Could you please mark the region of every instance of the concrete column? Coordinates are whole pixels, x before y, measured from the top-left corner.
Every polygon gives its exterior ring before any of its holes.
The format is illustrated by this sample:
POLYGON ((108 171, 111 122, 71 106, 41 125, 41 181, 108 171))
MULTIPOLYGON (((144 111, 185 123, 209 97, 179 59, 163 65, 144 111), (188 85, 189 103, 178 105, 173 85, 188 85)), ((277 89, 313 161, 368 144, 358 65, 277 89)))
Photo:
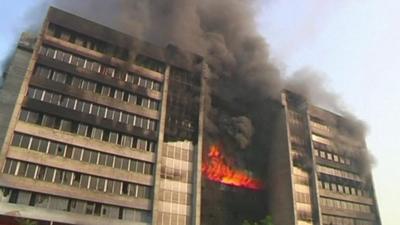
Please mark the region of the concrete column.
POLYGON ((191 225, 200 225, 201 213, 201 187, 202 173, 201 169, 202 165, 202 158, 203 142, 205 127, 204 123, 206 114, 205 103, 205 95, 207 92, 207 88, 208 88, 206 80, 207 78, 207 65, 203 62, 203 70, 201 76, 201 82, 200 105, 199 110, 198 139, 197 146, 195 146, 195 151, 193 163, 193 178, 194 182, 192 188, 193 186, 193 192, 192 213, 192 220, 191 225))
POLYGON ((155 167, 154 179, 153 194, 152 220, 153 225, 157 224, 158 209, 159 199, 159 190, 161 174, 161 164, 162 154, 164 139, 164 135, 166 124, 167 103, 168 95, 168 89, 170 69, 170 66, 168 66, 165 73, 163 87, 162 96, 161 113, 159 123, 159 133, 157 150, 156 154, 155 167))

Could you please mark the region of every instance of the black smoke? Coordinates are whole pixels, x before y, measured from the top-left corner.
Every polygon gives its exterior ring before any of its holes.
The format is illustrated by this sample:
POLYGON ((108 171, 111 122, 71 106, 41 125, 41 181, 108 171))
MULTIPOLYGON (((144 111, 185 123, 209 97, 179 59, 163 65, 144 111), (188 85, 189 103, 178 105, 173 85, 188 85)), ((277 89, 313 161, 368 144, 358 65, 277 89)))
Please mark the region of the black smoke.
POLYGON ((235 115, 231 118, 227 118, 225 112, 221 112, 212 102, 215 97, 232 104, 239 101, 249 107, 247 110, 252 111, 257 110, 256 98, 260 101, 264 99, 279 96, 279 92, 284 86, 284 82, 277 67, 270 61, 268 46, 263 37, 258 33, 254 19, 259 2, 251 0, 221 0, 217 1, 209 0, 177 0, 165 1, 161 0, 145 1, 120 0, 110 1, 87 0, 83 1, 73 0, 69 1, 54 0, 49 2, 56 6, 86 17, 129 34, 154 43, 160 46, 166 46, 172 44, 204 56, 207 64, 209 92, 207 97, 208 115, 206 128, 209 142, 220 140, 220 133, 227 130, 224 128, 235 126, 235 134, 228 132, 233 138, 239 148, 245 148, 252 140, 253 129, 251 120, 245 113, 241 115, 235 115))

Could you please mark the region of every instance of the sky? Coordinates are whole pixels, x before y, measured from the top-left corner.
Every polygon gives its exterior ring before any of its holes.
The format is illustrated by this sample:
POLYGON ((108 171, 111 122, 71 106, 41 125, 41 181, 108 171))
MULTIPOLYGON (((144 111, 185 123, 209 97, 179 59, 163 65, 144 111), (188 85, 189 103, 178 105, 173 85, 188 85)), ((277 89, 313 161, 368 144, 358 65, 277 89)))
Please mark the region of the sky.
MULTIPOLYGON (((368 146, 375 157, 376 161, 373 171, 380 213, 384 225, 399 225, 397 217, 400 212, 400 168, 396 167, 400 159, 400 153, 396 139, 400 137, 400 77, 398 72, 400 64, 400 31, 399 27, 400 15, 400 1, 389 0, 264 0, 263 6, 258 9, 257 21, 259 30, 264 36, 269 44, 272 53, 271 57, 282 69, 287 76, 304 67, 309 67, 320 72, 321 76, 325 77, 327 87, 341 97, 347 108, 369 125, 369 133, 367 139, 368 146)), ((4 60, 9 53, 14 47, 19 33, 27 27, 30 21, 24 20, 29 11, 38 1, 26 0, 3 0, 0 6, 2 14, 0 22, 0 61, 4 60)))

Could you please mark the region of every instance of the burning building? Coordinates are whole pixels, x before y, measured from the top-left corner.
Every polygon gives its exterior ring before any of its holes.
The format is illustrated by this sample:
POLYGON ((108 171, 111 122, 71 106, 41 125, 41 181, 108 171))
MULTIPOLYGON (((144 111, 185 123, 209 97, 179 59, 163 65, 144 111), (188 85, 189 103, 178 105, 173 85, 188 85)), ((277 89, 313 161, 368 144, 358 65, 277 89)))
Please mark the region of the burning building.
MULTIPOLYGON (((4 87, 0 90, 1 100, 0 104, 1 188, 0 219, 13 222, 14 218, 28 218, 43 224, 75 224, 236 225, 240 225, 244 220, 257 221, 271 215, 275 225, 337 225, 381 225, 363 138, 351 121, 312 105, 300 95, 287 91, 278 96, 282 85, 275 68, 268 63, 264 45, 257 37, 236 35, 235 29, 242 29, 245 25, 227 29, 218 13, 211 16, 201 9, 203 29, 208 29, 207 50, 203 57, 170 44, 163 48, 55 8, 50 8, 39 36, 24 34, 8 69, 4 87), (225 37, 225 48, 216 30, 223 28, 225 37), (251 78, 242 76, 242 72, 252 74, 251 78)), ((218 7, 228 5, 205 1, 218 7)))
POLYGON ((194 206, 198 205, 200 193, 195 184, 200 177, 200 158, 202 138, 202 131, 199 127, 203 105, 201 101, 203 64, 203 58, 171 46, 160 48, 103 26, 51 7, 43 25, 41 33, 37 38, 22 38, 7 73, 4 89, 1 90, 2 106, 1 136, 2 140, 0 185, 2 189, 0 211, 3 219, 13 216, 36 220, 43 224, 191 224, 199 213, 194 206))

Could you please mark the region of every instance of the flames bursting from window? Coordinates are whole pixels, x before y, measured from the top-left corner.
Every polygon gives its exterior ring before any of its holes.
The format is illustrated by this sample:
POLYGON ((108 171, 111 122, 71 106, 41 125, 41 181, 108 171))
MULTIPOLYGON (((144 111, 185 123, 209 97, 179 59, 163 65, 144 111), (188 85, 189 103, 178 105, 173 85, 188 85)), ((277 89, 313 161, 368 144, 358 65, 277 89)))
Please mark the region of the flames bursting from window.
POLYGON ((209 180, 227 185, 233 186, 255 190, 262 190, 262 182, 259 180, 253 178, 248 174, 244 171, 240 171, 233 168, 226 163, 224 156, 218 146, 214 145, 210 149, 208 155, 208 159, 202 166, 202 171, 203 175, 207 177, 209 180))

